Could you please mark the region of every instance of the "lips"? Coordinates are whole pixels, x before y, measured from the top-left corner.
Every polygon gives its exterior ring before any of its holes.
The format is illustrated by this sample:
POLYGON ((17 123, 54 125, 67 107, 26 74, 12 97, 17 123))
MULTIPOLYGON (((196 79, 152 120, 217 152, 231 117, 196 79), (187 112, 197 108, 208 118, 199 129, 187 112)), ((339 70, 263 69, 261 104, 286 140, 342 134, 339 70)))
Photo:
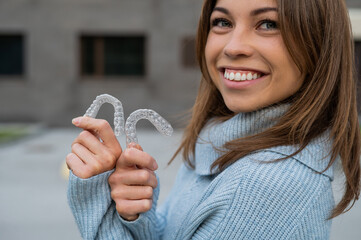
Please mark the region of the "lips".
POLYGON ((255 80, 265 75, 264 73, 258 71, 248 70, 238 70, 225 68, 224 71, 224 78, 231 81, 248 81, 255 80))

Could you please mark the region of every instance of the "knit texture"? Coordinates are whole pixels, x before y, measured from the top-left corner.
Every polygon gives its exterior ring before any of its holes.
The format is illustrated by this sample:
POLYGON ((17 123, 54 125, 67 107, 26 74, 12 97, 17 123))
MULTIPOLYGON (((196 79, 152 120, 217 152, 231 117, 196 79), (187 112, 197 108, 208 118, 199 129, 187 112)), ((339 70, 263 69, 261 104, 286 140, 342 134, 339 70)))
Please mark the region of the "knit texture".
POLYGON ((204 127, 197 141, 194 159, 195 167, 194 171, 183 164, 179 171, 174 185, 164 204, 157 209, 157 201, 159 193, 159 184, 154 192, 152 209, 140 215, 137 220, 130 222, 120 218, 110 197, 110 190, 107 180, 112 171, 87 179, 80 179, 70 172, 68 192, 68 201, 83 239, 181 239, 218 239, 329 239, 331 221, 327 219, 334 205, 331 183, 333 176, 332 168, 322 172, 328 164, 331 144, 327 132, 312 141, 301 153, 280 162, 263 163, 288 156, 297 150, 297 146, 281 146, 258 151, 240 159, 221 172, 211 171, 210 166, 220 155, 219 149, 228 141, 260 132, 272 126, 288 109, 288 104, 264 109, 250 113, 241 113, 222 123, 211 122, 204 127))

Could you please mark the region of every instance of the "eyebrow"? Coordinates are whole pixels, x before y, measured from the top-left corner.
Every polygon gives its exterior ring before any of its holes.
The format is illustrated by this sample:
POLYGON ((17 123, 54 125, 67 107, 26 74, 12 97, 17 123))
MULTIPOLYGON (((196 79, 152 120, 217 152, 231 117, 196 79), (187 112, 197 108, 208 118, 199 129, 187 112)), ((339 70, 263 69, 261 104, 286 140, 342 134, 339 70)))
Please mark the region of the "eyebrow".
MULTIPOLYGON (((278 12, 278 9, 277 8, 269 7, 264 7, 266 8, 261 8, 253 10, 250 14, 251 16, 255 16, 269 11, 273 11, 278 12)), ((230 13, 228 10, 222 7, 216 7, 212 10, 214 11, 218 11, 223 13, 227 15, 231 14, 230 13)))
POLYGON ((278 12, 278 10, 279 9, 270 7, 266 7, 264 8, 256 9, 252 11, 250 15, 253 16, 255 16, 269 11, 273 11, 278 12))
POLYGON ((227 15, 229 15, 229 11, 227 9, 220 7, 216 7, 212 10, 214 11, 212 12, 217 11, 221 12, 227 15))

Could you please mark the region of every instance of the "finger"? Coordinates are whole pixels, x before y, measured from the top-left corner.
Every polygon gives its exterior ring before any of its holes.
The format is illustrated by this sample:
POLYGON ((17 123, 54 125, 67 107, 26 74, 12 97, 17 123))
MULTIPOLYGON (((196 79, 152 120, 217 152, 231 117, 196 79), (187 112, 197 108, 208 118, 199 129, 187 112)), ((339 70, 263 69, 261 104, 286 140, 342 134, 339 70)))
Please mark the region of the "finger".
POLYGON ((66 163, 69 169, 70 170, 71 170, 83 167, 85 164, 77 155, 73 153, 69 153, 66 157, 66 163))
POLYGON ((153 195, 153 188, 150 186, 131 186, 123 185, 122 187, 112 191, 111 194, 113 200, 117 199, 118 198, 130 200, 131 200, 152 199, 153 195))
POLYGON ((75 175, 81 178, 87 178, 87 177, 82 170, 85 168, 85 163, 73 153, 69 153, 66 157, 66 163, 68 167, 73 173, 75 175))
POLYGON ((142 147, 138 144, 133 142, 132 142, 128 144, 128 148, 135 148, 141 151, 143 151, 142 147))
POLYGON ((122 183, 120 184, 135 186, 133 185, 150 186, 153 188, 156 188, 158 183, 156 177, 154 173, 146 169, 136 169, 134 170, 126 171, 117 174, 115 173, 111 180, 113 184, 122 183))
POLYGON ((146 212, 150 210, 152 206, 152 200, 148 199, 143 199, 141 200, 118 200, 116 203, 116 208, 119 214, 124 217, 137 215, 137 214, 146 212))
POLYGON ((74 141, 72 144, 72 146, 76 143, 78 143, 82 145, 88 149, 94 154, 98 154, 104 150, 101 149, 105 147, 104 146, 99 140, 96 136, 87 130, 83 130, 79 135, 74 141))
POLYGON ((135 165, 139 167, 140 168, 146 168, 152 171, 157 170, 158 166, 154 158, 149 155, 149 154, 139 150, 135 148, 127 148, 120 157, 118 163, 118 167, 131 167, 135 165))
POLYGON ((96 160, 92 152, 89 151, 89 149, 78 143, 74 143, 71 148, 72 152, 73 153, 86 164, 90 163, 96 160))
POLYGON ((105 145, 111 148, 114 147, 120 147, 120 146, 117 139, 114 134, 113 130, 110 125, 106 120, 100 119, 96 119, 89 117, 79 117, 72 120, 72 123, 76 126, 85 130, 88 130, 93 132, 98 135, 102 140, 105 145))

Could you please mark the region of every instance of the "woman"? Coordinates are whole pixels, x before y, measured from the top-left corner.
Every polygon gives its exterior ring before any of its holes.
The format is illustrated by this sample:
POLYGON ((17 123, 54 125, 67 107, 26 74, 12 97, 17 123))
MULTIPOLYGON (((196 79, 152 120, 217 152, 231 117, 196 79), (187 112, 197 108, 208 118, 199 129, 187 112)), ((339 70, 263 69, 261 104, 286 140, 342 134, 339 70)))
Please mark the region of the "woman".
POLYGON ((157 209, 158 182, 154 171, 157 167, 155 160, 136 145, 122 151, 107 121, 88 118, 76 118, 73 123, 84 130, 72 144, 72 152, 67 157, 67 164, 71 170, 68 195, 71 208, 83 237, 89 239, 329 239, 331 219, 348 210, 358 198, 360 193, 360 139, 356 107, 352 36, 345 3, 341 0, 274 0, 205 0, 198 30, 198 58, 203 76, 191 121, 185 132, 183 141, 176 154, 182 152, 185 162, 179 171, 174 187, 165 203, 157 209), (331 186, 333 178, 333 166, 336 161, 340 161, 345 175, 345 195, 335 207, 331 186))

